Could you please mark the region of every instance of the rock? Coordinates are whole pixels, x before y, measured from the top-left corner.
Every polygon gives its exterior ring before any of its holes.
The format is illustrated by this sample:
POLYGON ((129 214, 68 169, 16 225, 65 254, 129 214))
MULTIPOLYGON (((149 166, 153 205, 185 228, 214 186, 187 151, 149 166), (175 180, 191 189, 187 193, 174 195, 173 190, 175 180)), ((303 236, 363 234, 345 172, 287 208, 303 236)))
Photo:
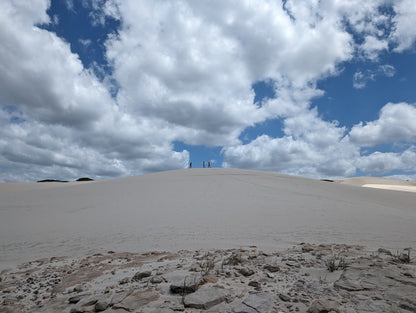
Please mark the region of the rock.
POLYGON ((306 253, 315 250, 314 246, 313 246, 310 244, 304 244, 302 247, 302 252, 306 253))
POLYGON ((86 297, 80 300, 77 304, 79 306, 91 306, 96 304, 98 300, 99 299, 95 296, 91 297, 86 297))
POLYGON ((130 289, 130 290, 123 291, 115 294, 114 295, 111 299, 110 304, 108 305, 112 306, 122 301, 134 291, 134 289, 130 289))
POLYGON ((133 311, 138 309, 143 306, 155 301, 159 299, 159 294, 152 290, 148 289, 144 290, 136 291, 132 293, 123 300, 112 307, 114 309, 123 309, 127 311, 133 311))
POLYGON ((130 280, 127 276, 126 278, 124 278, 121 280, 119 282, 120 285, 126 284, 130 282, 130 280))
POLYGON ((283 301, 285 302, 289 302, 291 298, 287 295, 283 294, 279 294, 279 298, 283 301))
POLYGON ((185 307, 206 310, 226 300, 226 296, 225 292, 221 289, 210 287, 204 286, 195 292, 184 297, 184 303, 185 307))
POLYGON ((163 279, 161 277, 157 276, 153 276, 150 280, 151 283, 154 284, 159 284, 163 282, 163 279))
POLYGON ((218 280, 218 278, 212 275, 207 275, 203 277, 202 280, 203 283, 216 283, 218 280))
POLYGON ((240 274, 246 277, 253 275, 255 273, 252 269, 245 267, 243 269, 242 267, 239 271, 240 274))
POLYGON ((383 253, 391 256, 392 254, 390 250, 384 249, 383 248, 379 248, 378 251, 379 253, 383 253))
POLYGON ((2 305, 12 305, 16 303, 17 301, 17 299, 16 298, 11 296, 7 296, 3 301, 2 305))
POLYGON ((365 289, 356 281, 350 280, 349 280, 343 277, 342 276, 339 280, 334 283, 334 287, 337 288, 343 289, 349 291, 360 291, 365 289))
POLYGON ((308 307, 307 313, 327 313, 331 311, 333 311, 337 313, 340 313, 339 308, 339 304, 335 302, 331 301, 321 300, 315 300, 309 308, 308 307))
POLYGON ((151 271, 146 271, 142 272, 138 272, 133 276, 132 281, 139 281, 143 279, 144 278, 150 277, 151 275, 151 271))
POLYGON ((268 264, 264 266, 264 269, 268 270, 270 272, 274 273, 279 271, 281 269, 276 265, 272 265, 268 264))
POLYGON ((260 313, 258 312, 265 313, 272 312, 272 308, 273 302, 269 294, 251 294, 245 298, 242 302, 242 303, 232 308, 232 312, 237 313, 260 313))
POLYGON ((197 276, 186 276, 186 277, 173 282, 170 286, 170 291, 175 294, 186 294, 196 292, 201 282, 199 277, 197 276))
POLYGON ((78 295, 76 296, 71 297, 68 299, 68 303, 73 304, 75 304, 79 302, 82 298, 82 297, 78 295))
POLYGON ((252 287, 259 288, 261 287, 261 284, 259 282, 255 281, 251 281, 247 284, 252 287))
POLYGON ((94 307, 95 311, 96 312, 100 312, 106 310, 109 305, 107 298, 102 298, 97 301, 94 307))

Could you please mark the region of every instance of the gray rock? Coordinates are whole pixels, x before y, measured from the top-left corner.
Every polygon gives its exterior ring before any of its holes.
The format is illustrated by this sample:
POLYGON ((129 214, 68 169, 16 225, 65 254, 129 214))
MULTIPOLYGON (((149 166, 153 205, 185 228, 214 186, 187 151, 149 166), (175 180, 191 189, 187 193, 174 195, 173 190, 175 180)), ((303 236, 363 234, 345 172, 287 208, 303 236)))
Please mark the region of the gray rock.
POLYGON ((158 284, 163 282, 163 279, 162 278, 158 276, 155 276, 151 278, 150 281, 152 284, 158 284))
POLYGON ((269 294, 263 293, 265 294, 251 294, 246 297, 242 302, 242 303, 232 308, 232 312, 237 313, 260 313, 258 312, 265 313, 272 312, 273 301, 269 294))
POLYGON ((304 244, 302 247, 302 252, 306 253, 315 250, 315 247, 310 244, 304 244))
POLYGON ((226 297, 225 290, 212 287, 204 286, 195 292, 184 297, 184 303, 185 307, 206 310, 213 306, 225 301, 226 297))
POLYGON ((287 295, 283 294, 279 294, 279 298, 283 301, 286 302, 288 302, 292 299, 287 295))
POLYGON ((261 288, 261 284, 257 281, 250 281, 248 284, 249 286, 257 288, 261 288))
POLYGON ((175 294, 186 294, 196 292, 201 282, 199 277, 194 275, 190 275, 192 276, 187 276, 181 279, 174 281, 170 286, 170 291, 175 294))
POLYGON ((101 298, 96 302, 94 307, 95 311, 95 312, 99 312, 103 311, 107 309, 109 305, 109 302, 107 298, 101 298))
POLYGON ((151 275, 151 271, 146 271, 142 272, 138 272, 133 276, 132 281, 139 281, 143 279, 144 278, 150 277, 151 275))
POLYGON ((335 302, 331 301, 323 300, 315 300, 309 308, 308 307, 307 313, 329 313, 327 312, 333 311, 339 313, 339 304, 335 302))
POLYGON ((127 276, 126 278, 124 278, 121 280, 119 282, 120 285, 126 284, 130 282, 130 280, 127 276))
POLYGON ((115 294, 114 295, 111 299, 110 304, 108 305, 112 306, 122 301, 134 291, 134 289, 130 289, 130 290, 123 291, 115 294))
POLYGON ((391 251, 383 248, 379 248, 378 251, 379 253, 383 253, 388 255, 392 255, 391 251))
POLYGON ((279 271, 281 269, 276 265, 272 265, 268 264, 264 266, 264 269, 268 270, 270 272, 274 273, 279 271))
POLYGON ((247 277, 253 275, 255 273, 252 269, 245 267, 243 269, 242 267, 239 271, 240 274, 247 277))
POLYGON ((148 289, 147 290, 143 290, 135 291, 125 298, 125 299, 118 303, 113 305, 112 309, 123 309, 127 311, 133 311, 138 309, 143 306, 155 301, 159 299, 160 295, 156 292, 152 290, 148 289))
POLYGON ((77 295, 77 296, 70 297, 68 300, 68 303, 73 304, 75 304, 79 302, 82 298, 82 297, 77 295))

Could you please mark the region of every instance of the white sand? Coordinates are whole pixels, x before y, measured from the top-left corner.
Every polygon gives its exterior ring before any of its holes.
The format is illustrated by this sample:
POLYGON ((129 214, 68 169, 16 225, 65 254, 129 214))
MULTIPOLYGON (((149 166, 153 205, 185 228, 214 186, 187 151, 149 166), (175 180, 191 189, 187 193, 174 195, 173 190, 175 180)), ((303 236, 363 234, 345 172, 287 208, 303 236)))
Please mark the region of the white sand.
POLYGON ((263 249, 280 249, 299 242, 360 244, 375 248, 384 247, 393 250, 409 246, 416 248, 416 194, 412 193, 373 189, 319 181, 265 172, 227 169, 187 169, 132 177, 114 180, 83 183, 50 183, 0 184, 0 268, 42 257, 95 253, 109 250, 139 252, 154 250, 229 248, 251 245, 256 245, 263 249))
POLYGON ((363 187, 381 189, 392 190, 410 192, 416 192, 416 186, 404 186, 396 185, 378 184, 365 184, 361 186, 363 187))

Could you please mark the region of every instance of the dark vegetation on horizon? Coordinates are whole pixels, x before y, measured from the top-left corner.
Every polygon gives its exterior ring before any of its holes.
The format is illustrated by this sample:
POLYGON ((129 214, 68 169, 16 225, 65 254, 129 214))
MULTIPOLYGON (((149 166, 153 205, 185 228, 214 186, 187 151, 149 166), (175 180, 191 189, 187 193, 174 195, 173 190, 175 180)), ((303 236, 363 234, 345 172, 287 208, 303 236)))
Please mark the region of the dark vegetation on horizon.
MULTIPOLYGON (((45 180, 41 180, 37 181, 38 183, 51 182, 66 183, 70 181, 63 180, 47 179, 43 179, 45 180)), ((76 180, 77 181, 93 181, 95 180, 87 177, 83 177, 76 180)))

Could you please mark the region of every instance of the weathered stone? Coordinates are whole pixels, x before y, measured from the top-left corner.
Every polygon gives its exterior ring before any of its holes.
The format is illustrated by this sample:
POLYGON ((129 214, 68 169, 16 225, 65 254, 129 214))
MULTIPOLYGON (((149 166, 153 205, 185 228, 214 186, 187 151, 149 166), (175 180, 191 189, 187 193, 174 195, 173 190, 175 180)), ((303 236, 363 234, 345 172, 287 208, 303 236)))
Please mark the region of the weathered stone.
POLYGON ((270 272, 274 273, 279 271, 281 269, 276 265, 272 265, 268 264, 264 266, 264 269, 268 270, 270 272))
POLYGON ((146 271, 142 272, 138 272, 133 276, 132 281, 139 281, 143 279, 144 278, 150 277, 151 275, 151 271, 146 271))
POLYGON ((153 276, 150 280, 151 283, 154 284, 159 284, 163 282, 163 279, 161 277, 157 276, 153 276))
POLYGON ((260 313, 258 312, 265 313, 272 312, 272 308, 273 302, 269 294, 251 294, 245 298, 242 302, 242 303, 232 308, 232 312, 237 313, 260 313))
POLYGON ((179 294, 186 294, 195 292, 198 288, 201 282, 199 277, 197 276, 191 275, 193 276, 186 276, 186 277, 173 282, 170 286, 170 290, 172 293, 179 294))
POLYGON ((207 275, 203 277, 202 280, 203 283, 216 283, 218 280, 218 278, 212 275, 207 275))
POLYGON ((365 289, 356 281, 352 281, 345 278, 340 278, 339 280, 334 283, 334 287, 347 290, 348 291, 360 291, 365 289))
POLYGON ((3 301, 3 303, 1 304, 6 305, 12 305, 16 303, 17 299, 13 297, 9 296, 7 296, 3 301))
POLYGON ((251 281, 247 284, 252 287, 259 288, 261 287, 261 284, 259 282, 255 281, 251 281))
POLYGON ((100 312, 106 310, 109 305, 109 300, 108 302, 107 298, 102 298, 98 300, 95 305, 94 308, 96 312, 100 312))
POLYGON ((379 253, 383 253, 388 255, 392 255, 391 251, 386 249, 380 248, 378 250, 379 253))
POLYGON ((119 282, 120 285, 126 284, 130 282, 130 280, 127 276, 126 278, 124 278, 121 280, 119 282))
POLYGON ((86 297, 81 299, 77 304, 79 306, 90 306, 95 305, 98 300, 97 296, 93 296, 91 297, 86 297))
POLYGON ((279 294, 279 298, 283 301, 285 302, 289 302, 291 298, 287 295, 283 294, 279 294))
POLYGON ((109 305, 111 306, 118 303, 122 301, 134 291, 134 289, 130 289, 130 290, 123 291, 115 294, 114 295, 111 299, 110 303, 109 305))
POLYGON ((255 273, 254 270, 250 269, 251 268, 243 267, 245 268, 241 268, 239 271, 240 274, 247 277, 253 275, 255 273))
POLYGON ((195 292, 184 297, 184 303, 185 307, 207 310, 213 306, 225 301, 226 295, 224 290, 206 286, 204 286, 195 292))
POLYGON ((133 311, 141 307, 142 306, 146 305, 159 299, 159 294, 152 290, 148 289, 146 290, 142 290, 133 292, 122 301, 114 305, 113 306, 114 309, 123 309, 129 311, 133 311))
POLYGON ((306 253, 315 250, 315 247, 310 244, 304 244, 302 247, 302 252, 306 253))
POLYGON ((315 300, 309 308, 308 307, 307 313, 327 313, 331 311, 333 311, 339 313, 339 304, 335 302, 331 301, 321 300, 315 300))
POLYGON ((78 295, 76 296, 71 297, 68 299, 68 303, 73 304, 75 304, 79 302, 82 298, 83 297, 78 295))

